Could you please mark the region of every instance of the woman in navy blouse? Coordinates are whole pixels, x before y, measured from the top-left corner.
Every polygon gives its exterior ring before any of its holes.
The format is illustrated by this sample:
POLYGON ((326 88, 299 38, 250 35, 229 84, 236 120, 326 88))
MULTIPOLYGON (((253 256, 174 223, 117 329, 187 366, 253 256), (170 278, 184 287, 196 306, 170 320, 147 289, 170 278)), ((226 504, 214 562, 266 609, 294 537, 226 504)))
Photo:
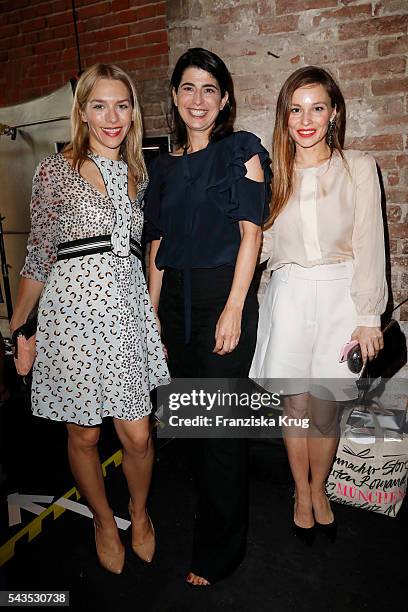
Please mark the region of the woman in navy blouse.
MULTIPOLYGON (((168 365, 173 378, 247 378, 255 346, 258 311, 256 295, 251 283, 261 241, 261 226, 267 215, 270 172, 268 154, 256 136, 247 132, 233 132, 235 104, 231 77, 223 61, 208 50, 196 48, 189 50, 179 58, 171 78, 172 110, 175 144, 175 152, 157 157, 150 169, 150 184, 146 198, 145 215, 148 221, 151 244, 149 288, 153 306, 161 323, 163 340, 168 352, 168 365)), ((191 458, 198 494, 192 563, 186 581, 196 586, 208 585, 230 574, 242 560, 245 549, 247 517, 246 445, 244 439, 195 439, 190 441, 191 458)))

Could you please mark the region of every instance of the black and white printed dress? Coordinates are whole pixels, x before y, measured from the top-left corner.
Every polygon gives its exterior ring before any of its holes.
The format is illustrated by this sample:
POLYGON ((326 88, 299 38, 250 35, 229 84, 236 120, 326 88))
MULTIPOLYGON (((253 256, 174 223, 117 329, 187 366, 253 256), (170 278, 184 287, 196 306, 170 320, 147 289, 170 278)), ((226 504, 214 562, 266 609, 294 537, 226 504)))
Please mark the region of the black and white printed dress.
POLYGON ((102 174, 108 195, 101 193, 75 171, 64 155, 58 154, 46 158, 40 163, 34 176, 31 206, 31 230, 27 247, 27 256, 21 275, 45 283, 39 304, 36 343, 37 355, 33 370, 32 408, 35 415, 55 420, 90 426, 100 424, 103 417, 110 416, 120 419, 138 420, 151 412, 150 390, 169 382, 169 375, 139 257, 134 255, 140 242, 143 224, 142 200, 147 183, 139 190, 136 201, 131 202, 128 195, 128 170, 126 162, 90 155, 102 174), (96 253, 79 255, 83 248, 97 250, 100 236, 105 236, 105 247, 96 253))

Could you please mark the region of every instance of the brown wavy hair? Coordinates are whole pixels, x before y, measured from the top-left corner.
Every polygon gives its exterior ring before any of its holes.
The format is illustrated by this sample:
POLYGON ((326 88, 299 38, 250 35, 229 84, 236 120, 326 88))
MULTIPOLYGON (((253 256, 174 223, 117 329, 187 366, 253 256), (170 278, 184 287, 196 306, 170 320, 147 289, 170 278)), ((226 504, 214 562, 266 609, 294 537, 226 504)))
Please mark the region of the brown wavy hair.
POLYGON ((132 123, 129 131, 119 150, 121 155, 128 165, 131 174, 139 186, 144 182, 147 176, 146 168, 142 152, 142 139, 143 135, 142 118, 134 83, 127 73, 117 66, 113 64, 98 63, 87 69, 81 76, 76 87, 71 115, 71 140, 64 150, 70 154, 74 168, 79 170, 86 159, 90 150, 89 143, 89 132, 88 125, 82 120, 81 113, 84 109, 94 87, 99 79, 108 79, 121 81, 128 90, 133 110, 132 115, 132 123))
POLYGON ((288 123, 293 94, 298 88, 315 84, 321 84, 325 89, 331 101, 332 108, 336 108, 336 123, 330 148, 331 156, 336 149, 344 160, 343 152, 346 123, 346 110, 344 98, 339 87, 329 72, 321 68, 313 66, 307 66, 297 70, 288 77, 281 89, 277 101, 275 125, 273 135, 272 152, 273 164, 272 197, 270 208, 270 216, 265 225, 270 227, 288 202, 293 189, 293 175, 295 159, 295 145, 289 134, 288 123))

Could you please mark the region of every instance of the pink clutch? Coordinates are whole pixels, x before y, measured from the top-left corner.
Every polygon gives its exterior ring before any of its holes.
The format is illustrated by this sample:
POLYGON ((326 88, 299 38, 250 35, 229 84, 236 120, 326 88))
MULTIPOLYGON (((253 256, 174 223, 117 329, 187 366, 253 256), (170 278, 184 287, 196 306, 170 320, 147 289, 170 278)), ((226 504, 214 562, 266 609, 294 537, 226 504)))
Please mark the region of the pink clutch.
POLYGON ((339 362, 341 363, 347 360, 350 351, 359 344, 358 341, 354 340, 350 340, 343 346, 339 357, 339 362))

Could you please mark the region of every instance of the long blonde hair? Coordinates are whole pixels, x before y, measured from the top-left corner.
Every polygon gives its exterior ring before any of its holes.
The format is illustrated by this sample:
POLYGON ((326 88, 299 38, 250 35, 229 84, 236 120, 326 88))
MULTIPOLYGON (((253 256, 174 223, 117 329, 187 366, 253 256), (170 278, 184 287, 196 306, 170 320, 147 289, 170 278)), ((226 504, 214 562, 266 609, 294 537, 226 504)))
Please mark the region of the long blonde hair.
POLYGON ((121 81, 127 87, 132 105, 132 123, 129 131, 120 148, 120 154, 127 163, 131 174, 139 187, 146 180, 147 173, 142 151, 142 118, 135 87, 130 77, 119 67, 113 64, 104 64, 100 63, 92 66, 83 73, 77 83, 71 115, 71 141, 64 150, 72 156, 73 167, 79 170, 86 159, 89 152, 89 131, 87 123, 82 120, 81 113, 84 109, 94 87, 99 79, 108 79, 121 81))
POLYGON ((336 108, 335 126, 332 141, 328 143, 332 153, 336 149, 343 159, 343 149, 345 136, 346 118, 346 111, 344 98, 339 87, 330 74, 323 69, 313 66, 307 66, 297 70, 288 77, 281 89, 278 97, 272 147, 273 168, 272 197, 270 208, 270 216, 265 225, 266 227, 270 227, 288 202, 293 189, 293 175, 295 159, 295 144, 289 135, 288 122, 293 94, 300 87, 315 84, 321 84, 326 90, 331 102, 332 108, 336 108))

